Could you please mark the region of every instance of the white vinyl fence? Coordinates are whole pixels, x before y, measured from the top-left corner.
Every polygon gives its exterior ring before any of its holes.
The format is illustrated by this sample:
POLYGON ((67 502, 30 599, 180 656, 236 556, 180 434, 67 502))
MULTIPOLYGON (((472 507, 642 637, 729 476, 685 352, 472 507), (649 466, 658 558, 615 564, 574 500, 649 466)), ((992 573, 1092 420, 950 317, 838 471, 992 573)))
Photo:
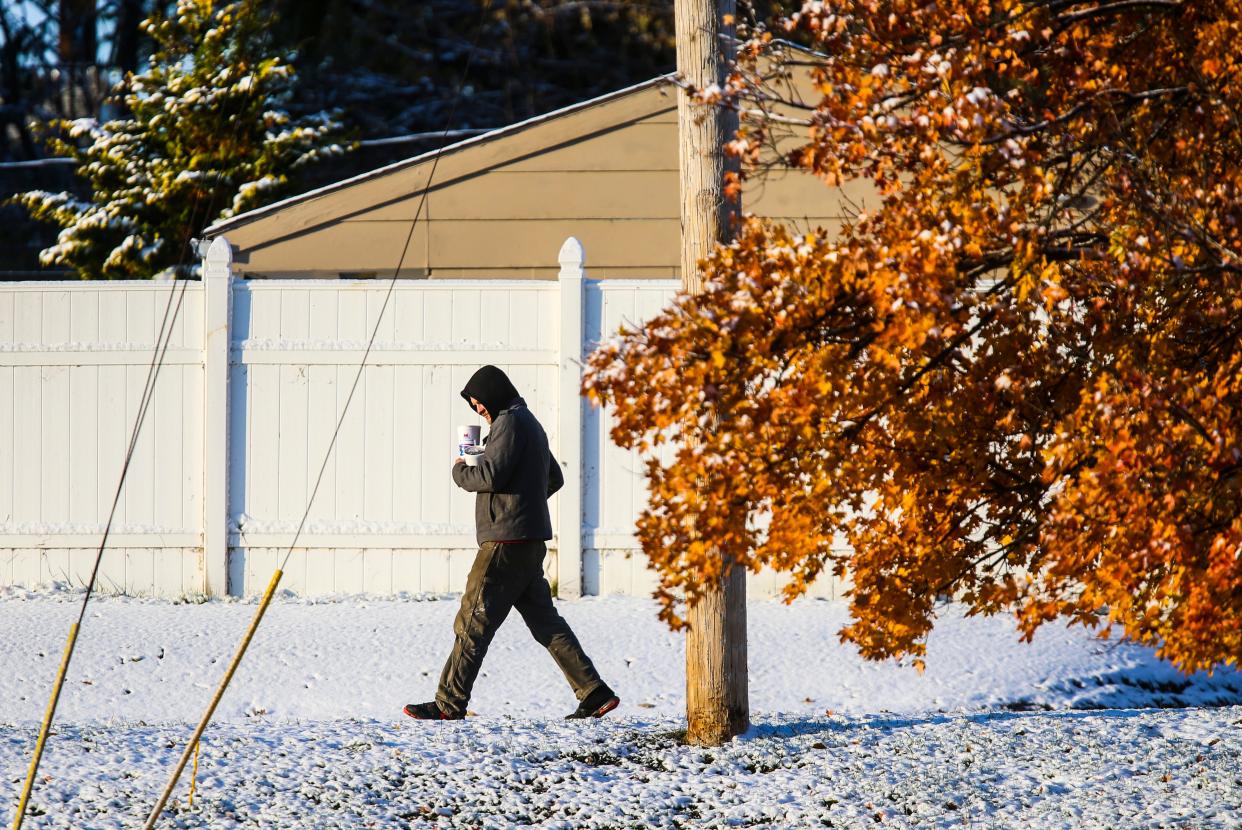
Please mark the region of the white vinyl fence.
MULTIPOLYGON (((176 312, 157 387, 123 490, 100 575, 103 590, 174 597, 260 593, 285 557, 318 480, 318 490, 280 585, 301 595, 461 591, 475 552, 472 497, 450 481, 457 424, 481 422, 458 394, 470 374, 486 362, 504 368, 543 424, 566 476, 567 485, 551 502, 555 532, 546 568, 562 596, 616 593, 647 595, 656 584, 633 537, 634 519, 646 500, 641 461, 609 440, 610 416, 587 405, 578 394, 583 354, 625 322, 640 323, 662 308, 678 288, 673 280, 585 280, 582 247, 572 238, 563 245, 558 281, 397 281, 388 298, 388 280, 232 280, 230 247, 218 238, 207 253, 202 282, 20 283, 0 286, 0 585, 84 584, 90 575, 169 298, 176 312), (380 328, 326 466, 321 466, 381 309, 380 328)), ((752 577, 752 595, 771 595, 779 580, 752 577)), ((814 593, 830 597, 836 588, 826 578, 814 593)))

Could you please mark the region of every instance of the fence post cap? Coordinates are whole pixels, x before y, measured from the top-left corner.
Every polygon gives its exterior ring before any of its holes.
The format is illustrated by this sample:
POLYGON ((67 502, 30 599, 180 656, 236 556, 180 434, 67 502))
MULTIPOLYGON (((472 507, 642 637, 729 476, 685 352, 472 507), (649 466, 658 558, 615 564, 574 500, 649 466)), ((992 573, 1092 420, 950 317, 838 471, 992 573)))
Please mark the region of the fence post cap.
POLYGON ((576 238, 571 236, 566 239, 561 248, 558 257, 559 263, 563 266, 581 266, 584 262, 584 252, 582 244, 576 238))
POLYGON ((208 248, 205 260, 208 265, 231 265, 233 258, 232 246, 223 235, 213 240, 208 248))

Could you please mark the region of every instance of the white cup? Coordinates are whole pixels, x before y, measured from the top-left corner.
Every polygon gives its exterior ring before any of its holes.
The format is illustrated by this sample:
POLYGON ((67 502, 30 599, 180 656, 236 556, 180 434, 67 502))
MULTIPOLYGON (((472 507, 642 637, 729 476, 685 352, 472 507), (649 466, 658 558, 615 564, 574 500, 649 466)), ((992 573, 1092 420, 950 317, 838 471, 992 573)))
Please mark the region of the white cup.
MULTIPOLYGON (((476 447, 480 445, 481 427, 478 425, 459 425, 457 429, 457 443, 458 455, 465 457, 469 448, 476 447)), ((468 457, 466 462, 469 463, 468 457)))
POLYGON ((470 467, 478 466, 479 460, 482 456, 485 450, 484 446, 476 445, 470 447, 463 453, 464 463, 470 467))
POLYGON ((462 424, 457 426, 457 455, 466 458, 466 463, 473 467, 478 462, 478 458, 472 458, 468 451, 479 445, 479 424, 462 424))

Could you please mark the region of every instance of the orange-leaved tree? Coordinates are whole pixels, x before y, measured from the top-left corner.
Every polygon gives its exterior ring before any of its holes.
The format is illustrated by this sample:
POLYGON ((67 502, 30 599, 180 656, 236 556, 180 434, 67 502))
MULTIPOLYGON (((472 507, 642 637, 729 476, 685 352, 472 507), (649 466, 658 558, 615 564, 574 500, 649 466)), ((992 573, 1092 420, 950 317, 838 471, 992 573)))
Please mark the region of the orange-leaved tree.
MULTIPOLYGON (((592 355, 583 389, 615 410, 614 441, 649 450, 650 502, 637 523, 640 542, 659 574, 664 618, 672 622, 719 568, 721 550, 754 571, 766 565, 790 574, 791 599, 823 572, 850 579, 852 620, 841 634, 869 658, 911 656, 918 667, 940 602, 951 597, 976 614, 1013 613, 1025 638, 1052 619, 1118 628, 1187 671, 1237 664, 1242 651, 1242 4, 1235 0, 1041 0, 839 0, 808 4, 783 25, 815 46, 814 99, 742 130, 732 148, 755 162, 774 136, 796 144, 785 158, 831 187, 857 179, 871 182, 877 194, 836 231, 801 232, 753 218, 703 264, 709 282, 703 295, 680 297, 656 318, 601 345, 592 355)), ((759 82, 742 62, 731 86, 735 104, 756 112, 775 112, 782 87, 759 82)), ((772 35, 757 31, 743 54, 758 56, 772 35)))

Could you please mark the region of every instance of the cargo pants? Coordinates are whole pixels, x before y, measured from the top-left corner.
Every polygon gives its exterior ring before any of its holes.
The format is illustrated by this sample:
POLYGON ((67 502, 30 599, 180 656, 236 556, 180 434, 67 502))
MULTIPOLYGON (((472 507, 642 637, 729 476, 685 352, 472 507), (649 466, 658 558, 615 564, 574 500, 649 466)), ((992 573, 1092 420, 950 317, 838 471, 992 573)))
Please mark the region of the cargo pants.
POLYGON ((484 542, 476 555, 454 624, 455 644, 442 672, 435 699, 442 710, 451 714, 464 713, 483 660, 494 635, 512 608, 516 608, 536 641, 547 648, 580 701, 604 683, 569 626, 554 608, 549 585, 541 569, 547 546, 541 541, 508 543, 484 542))

